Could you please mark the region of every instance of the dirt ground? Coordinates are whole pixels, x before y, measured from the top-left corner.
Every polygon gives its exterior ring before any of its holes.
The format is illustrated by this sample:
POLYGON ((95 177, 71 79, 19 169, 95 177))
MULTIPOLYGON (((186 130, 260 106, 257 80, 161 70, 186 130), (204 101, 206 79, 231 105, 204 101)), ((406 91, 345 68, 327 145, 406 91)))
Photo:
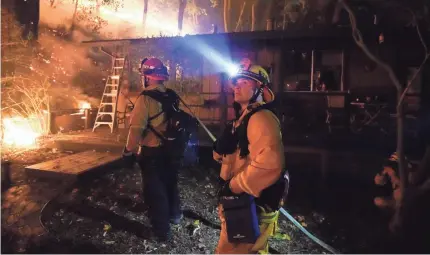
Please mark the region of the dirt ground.
MULTIPOLYGON (((146 208, 141 199, 141 187, 142 179, 139 169, 113 169, 100 176, 83 181, 65 190, 71 184, 55 181, 29 179, 25 176, 24 167, 33 164, 74 153, 52 149, 37 149, 2 155, 3 159, 9 159, 12 163, 12 177, 13 187, 2 194, 2 253, 213 253, 218 239, 219 230, 213 227, 219 223, 216 211, 216 168, 209 164, 183 168, 180 173, 179 185, 185 217, 179 226, 173 228, 174 237, 171 243, 157 243, 149 237, 149 223, 146 213, 146 208), (43 207, 42 217, 38 217, 43 207)), ((319 186, 318 179, 298 171, 291 171, 292 188, 285 208, 312 233, 342 253, 385 253, 392 250, 387 249, 387 214, 379 211, 372 205, 374 190, 370 186, 354 185, 345 177, 339 182, 335 177, 325 190, 315 189, 319 186)), ((279 220, 281 232, 286 234, 287 240, 271 240, 270 246, 279 253, 328 253, 322 248, 313 242, 282 215, 279 220)))
MULTIPOLYGON (((13 186, 7 191, 2 193, 2 251, 17 253, 184 253, 213 253, 218 239, 219 231, 216 227, 219 223, 216 210, 216 169, 200 166, 186 167, 181 170, 179 182, 183 209, 185 217, 179 226, 173 226, 174 239, 169 243, 157 243, 148 236, 150 229, 145 207, 141 199, 141 187, 142 179, 139 169, 113 169, 103 175, 75 184, 27 178, 24 170, 25 166, 68 155, 74 153, 42 148, 41 149, 13 151, 3 155, 3 160, 7 159, 12 162, 11 174, 13 186), (72 185, 70 190, 63 191, 67 185, 72 185), (48 201, 50 209, 44 208, 48 201), (36 204, 30 208, 29 203, 36 204), (41 209, 43 215, 39 218, 41 209)), ((271 247, 276 251, 283 253, 322 253, 324 250, 304 236, 292 223, 283 218, 279 220, 281 230, 289 240, 272 240, 271 247)))

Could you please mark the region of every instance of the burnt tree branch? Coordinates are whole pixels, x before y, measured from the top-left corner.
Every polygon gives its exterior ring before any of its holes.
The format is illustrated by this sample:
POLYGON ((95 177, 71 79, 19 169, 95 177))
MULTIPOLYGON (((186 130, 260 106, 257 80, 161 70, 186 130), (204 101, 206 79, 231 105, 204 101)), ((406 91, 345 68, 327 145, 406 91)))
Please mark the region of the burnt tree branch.
POLYGON ((403 103, 400 99, 403 93, 403 89, 401 84, 399 80, 395 74, 391 66, 380 59, 373 54, 364 42, 363 37, 360 31, 357 26, 355 14, 349 5, 343 0, 339 0, 339 2, 347 12, 348 12, 352 29, 352 36, 355 42, 360 49, 373 61, 384 69, 388 74, 391 80, 395 86, 397 90, 398 99, 397 112, 397 152, 399 160, 399 166, 400 188, 402 195, 404 192, 404 190, 407 186, 407 176, 406 172, 404 151, 403 140, 403 103))
POLYGON ((390 230, 396 230, 401 223, 401 212, 400 208, 402 208, 404 204, 404 196, 408 183, 408 176, 406 172, 406 165, 404 151, 404 134, 403 136, 404 124, 403 102, 406 93, 409 88, 429 57, 428 49, 424 41, 419 28, 418 23, 415 24, 417 28, 417 32, 420 39, 426 52, 424 59, 420 67, 416 71, 409 82, 408 86, 404 89, 391 66, 374 55, 365 44, 362 36, 357 26, 356 18, 354 13, 350 6, 346 2, 345 0, 337 0, 348 13, 352 29, 352 36, 357 46, 363 50, 367 57, 368 57, 386 71, 397 90, 397 98, 398 100, 396 109, 397 111, 397 150, 399 170, 401 197, 396 206, 396 211, 390 225, 390 230))

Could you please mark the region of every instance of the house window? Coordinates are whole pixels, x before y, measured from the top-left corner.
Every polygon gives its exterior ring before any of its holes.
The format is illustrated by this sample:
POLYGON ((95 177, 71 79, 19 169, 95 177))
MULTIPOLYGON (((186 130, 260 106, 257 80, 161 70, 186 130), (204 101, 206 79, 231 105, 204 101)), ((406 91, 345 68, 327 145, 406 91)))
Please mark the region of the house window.
POLYGON ((343 89, 342 84, 342 60, 343 56, 342 51, 315 51, 314 68, 314 91, 340 91, 343 89))
POLYGON ((286 63, 284 81, 284 91, 339 91, 343 90, 342 82, 343 60, 343 56, 342 51, 319 51, 315 50, 305 51, 297 51, 293 50, 286 53, 285 58, 286 63))
POLYGON ((168 61, 168 70, 170 75, 175 75, 175 77, 169 81, 170 87, 174 89, 178 92, 188 93, 189 92, 202 92, 202 58, 194 56, 178 58, 181 60, 175 63, 168 61), (171 72, 172 64, 176 65, 175 66, 175 73, 171 72))
POLYGON ((286 64, 284 71, 284 91, 310 91, 310 75, 312 63, 312 51, 302 51, 292 50, 285 53, 284 57, 286 64))

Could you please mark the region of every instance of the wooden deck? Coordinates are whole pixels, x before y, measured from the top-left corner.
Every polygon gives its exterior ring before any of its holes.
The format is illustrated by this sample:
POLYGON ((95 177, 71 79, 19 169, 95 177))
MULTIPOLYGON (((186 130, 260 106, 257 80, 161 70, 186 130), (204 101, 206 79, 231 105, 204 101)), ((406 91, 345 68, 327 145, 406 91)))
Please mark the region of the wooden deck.
POLYGON ((101 168, 114 163, 118 162, 121 158, 121 153, 99 152, 91 150, 83 152, 60 158, 40 163, 26 167, 26 174, 37 177, 54 178, 77 178, 82 175, 101 168))

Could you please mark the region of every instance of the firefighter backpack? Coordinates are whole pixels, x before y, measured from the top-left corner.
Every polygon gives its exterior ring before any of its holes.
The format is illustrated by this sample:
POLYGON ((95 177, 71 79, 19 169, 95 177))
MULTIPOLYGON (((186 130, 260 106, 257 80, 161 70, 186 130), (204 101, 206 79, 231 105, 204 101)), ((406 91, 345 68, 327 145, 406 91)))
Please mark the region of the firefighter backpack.
POLYGON ((164 146, 170 154, 181 156, 185 149, 192 133, 196 131, 198 126, 196 119, 189 114, 179 108, 179 97, 172 89, 167 89, 165 93, 157 90, 147 90, 142 92, 142 94, 150 97, 162 104, 162 112, 148 118, 148 129, 152 131, 156 136, 160 138, 164 146), (165 132, 159 132, 151 125, 151 121, 164 113, 166 114, 166 120, 167 124, 165 132))

